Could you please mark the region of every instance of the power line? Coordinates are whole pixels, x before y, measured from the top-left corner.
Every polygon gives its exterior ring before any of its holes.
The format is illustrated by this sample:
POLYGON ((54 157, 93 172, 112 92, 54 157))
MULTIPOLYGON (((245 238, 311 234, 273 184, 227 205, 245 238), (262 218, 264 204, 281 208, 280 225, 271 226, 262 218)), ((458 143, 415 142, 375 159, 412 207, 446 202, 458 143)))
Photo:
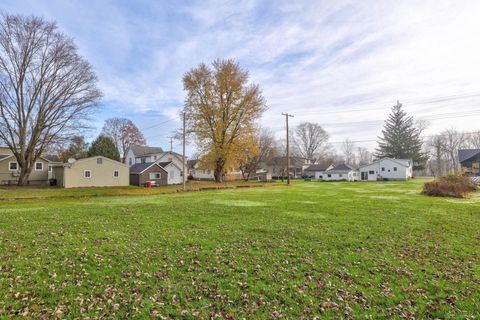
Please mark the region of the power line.
MULTIPOLYGON (((420 117, 417 119, 421 120, 425 120, 429 121, 454 118, 476 116, 480 115, 480 109, 475 109, 477 110, 472 110, 457 112, 448 113, 436 114, 420 117)), ((386 120, 381 120, 371 120, 359 121, 347 122, 325 123, 320 124, 323 126, 352 126, 359 124, 368 125, 376 125, 385 121, 386 120)))
MULTIPOLYGON (((375 142, 378 141, 378 136, 376 139, 362 138, 362 140, 350 140, 350 142, 357 143, 371 142, 375 142)), ((431 138, 436 136, 438 135, 425 135, 420 138, 426 139, 424 138, 431 138)), ((331 141, 333 142, 328 142, 331 144, 341 144, 345 141, 331 141)), ((468 132, 463 132, 466 134, 473 134, 478 133, 475 131, 472 131, 468 132)))
MULTIPOLYGON (((462 99, 476 97, 480 97, 480 92, 476 93, 460 94, 446 96, 435 98, 431 98, 423 100, 419 100, 417 103, 414 99, 412 103, 407 100, 407 102, 409 107, 412 106, 430 104, 435 103, 462 99)), ((308 111, 301 114, 305 115, 326 114, 333 114, 353 112, 372 111, 377 111, 381 110, 388 111, 391 109, 390 108, 380 107, 374 108, 366 108, 344 109, 336 111, 308 111)))

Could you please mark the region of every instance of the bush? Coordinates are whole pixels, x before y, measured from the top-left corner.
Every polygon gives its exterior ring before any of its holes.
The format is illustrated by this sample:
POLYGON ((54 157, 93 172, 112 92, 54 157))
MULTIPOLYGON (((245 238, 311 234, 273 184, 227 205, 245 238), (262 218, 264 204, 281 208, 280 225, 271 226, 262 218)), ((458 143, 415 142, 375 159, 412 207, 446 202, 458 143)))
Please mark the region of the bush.
POLYGON ((433 181, 425 183, 422 194, 430 196, 447 197, 463 198, 468 197, 469 193, 477 190, 478 188, 476 184, 468 177, 464 176, 460 174, 451 174, 438 178, 433 181))

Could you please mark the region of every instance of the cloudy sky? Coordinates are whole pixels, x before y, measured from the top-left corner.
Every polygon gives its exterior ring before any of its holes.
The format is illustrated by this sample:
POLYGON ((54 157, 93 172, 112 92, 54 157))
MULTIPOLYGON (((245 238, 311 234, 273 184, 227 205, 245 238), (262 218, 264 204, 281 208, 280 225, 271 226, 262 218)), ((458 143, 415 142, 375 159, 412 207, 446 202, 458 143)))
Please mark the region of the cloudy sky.
MULTIPOLYGON (((293 113, 292 125, 305 121, 319 122, 330 133, 332 143, 337 147, 347 137, 356 141, 359 146, 375 147, 374 141, 391 106, 399 100, 414 118, 429 120, 429 126, 424 135, 430 135, 447 128, 454 127, 470 131, 480 128, 480 1, 332 1, 177 1, 82 1, 0 0, 0 9, 7 13, 35 14, 57 22, 60 29, 75 39, 80 51, 94 65, 104 97, 94 124, 98 129, 90 134, 96 137, 105 118, 114 116, 132 118, 144 132, 149 144, 167 148, 171 132, 180 126, 178 115, 184 100, 181 78, 185 72, 203 62, 209 63, 218 58, 233 58, 250 71, 251 80, 261 86, 269 108, 261 121, 263 126, 269 127, 282 137, 284 128, 283 112, 293 113)), ((175 144, 173 149, 180 150, 180 144, 175 144)))

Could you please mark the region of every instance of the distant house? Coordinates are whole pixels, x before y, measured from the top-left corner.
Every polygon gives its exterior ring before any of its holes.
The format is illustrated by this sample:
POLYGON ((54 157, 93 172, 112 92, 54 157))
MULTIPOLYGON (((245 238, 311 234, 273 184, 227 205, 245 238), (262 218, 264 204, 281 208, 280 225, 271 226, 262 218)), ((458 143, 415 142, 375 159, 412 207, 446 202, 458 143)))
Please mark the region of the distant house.
POLYGON ((57 185, 65 188, 82 187, 99 187, 122 186, 129 186, 129 171, 128 166, 120 162, 101 156, 92 157, 76 160, 72 160, 67 163, 57 164, 52 167, 52 179, 56 179, 57 185))
MULTIPOLYGON (((212 168, 202 167, 200 160, 196 159, 187 161, 188 175, 190 179, 197 180, 215 180, 214 171, 212 168)), ((227 172, 225 175, 225 180, 231 181, 238 180, 242 179, 242 175, 240 170, 236 168, 228 168, 227 172)))
POLYGON ((458 156, 462 171, 466 174, 472 176, 480 176, 480 149, 459 149, 458 152, 458 156))
MULTIPOLYGON (((290 176, 293 178, 300 178, 306 175, 305 170, 314 163, 313 161, 302 157, 292 156, 290 158, 290 176)), ((272 176, 277 178, 282 176, 286 177, 287 157, 283 156, 277 156, 269 160, 266 164, 266 170, 272 174, 272 176)))
POLYGON ((168 172, 158 164, 155 162, 150 162, 148 163, 139 163, 135 164, 129 168, 129 177, 130 185, 143 186, 149 181, 153 182, 156 185, 168 185, 168 172))
POLYGON ((188 174, 191 179, 198 180, 214 180, 214 171, 211 169, 204 168, 200 166, 200 162, 197 158, 193 160, 188 160, 187 163, 188 170, 188 174))
POLYGON ((125 158, 125 162, 129 167, 137 163, 151 163, 157 161, 160 155, 164 154, 163 148, 157 147, 142 146, 132 145, 127 151, 125 158))
POLYGON ((316 179, 323 179, 323 175, 324 176, 326 171, 335 167, 332 163, 325 163, 323 164, 315 164, 308 166, 305 170, 305 175, 316 179))
POLYGON ((360 180, 363 181, 390 180, 407 180, 412 178, 413 168, 413 164, 412 160, 408 159, 394 159, 386 157, 375 161, 370 164, 361 166, 359 169, 360 173, 360 180))
MULTIPOLYGON (((160 147, 139 146, 133 145, 128 150, 125 159, 125 163, 130 166, 141 163, 154 163, 161 164, 162 168, 168 171, 168 184, 179 184, 183 182, 183 156, 175 152, 166 152, 160 147)), ((186 167, 187 163, 185 163, 186 167)))
POLYGON ((349 165, 345 164, 340 164, 338 165, 337 165, 332 168, 327 169, 324 173, 321 179, 325 181, 358 181, 359 179, 359 171, 355 168, 349 165))
MULTIPOLYGON (((20 174, 20 167, 16 159, 11 150, 7 147, 0 147, 0 184, 4 185, 13 184, 17 184, 20 174)), ((28 185, 46 185, 51 176, 51 166, 52 162, 47 159, 46 157, 42 156, 36 161, 27 181, 28 185)))

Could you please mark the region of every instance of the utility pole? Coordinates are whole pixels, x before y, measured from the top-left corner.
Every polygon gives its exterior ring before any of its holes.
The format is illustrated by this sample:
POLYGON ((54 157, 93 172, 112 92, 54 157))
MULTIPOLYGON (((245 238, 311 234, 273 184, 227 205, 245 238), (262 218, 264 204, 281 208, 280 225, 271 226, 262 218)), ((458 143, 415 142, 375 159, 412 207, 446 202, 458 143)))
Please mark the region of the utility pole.
POLYGON ((182 173, 183 179, 183 191, 186 191, 186 165, 185 161, 186 157, 185 158, 186 140, 186 114, 187 113, 183 112, 183 175, 182 173))
POLYGON ((173 137, 169 137, 170 141, 170 153, 172 153, 173 149, 173 137))
POLYGON ((290 157, 289 138, 289 123, 288 121, 289 117, 294 117, 293 115, 286 113, 282 113, 286 118, 286 147, 287 169, 287 185, 290 185, 290 157))

